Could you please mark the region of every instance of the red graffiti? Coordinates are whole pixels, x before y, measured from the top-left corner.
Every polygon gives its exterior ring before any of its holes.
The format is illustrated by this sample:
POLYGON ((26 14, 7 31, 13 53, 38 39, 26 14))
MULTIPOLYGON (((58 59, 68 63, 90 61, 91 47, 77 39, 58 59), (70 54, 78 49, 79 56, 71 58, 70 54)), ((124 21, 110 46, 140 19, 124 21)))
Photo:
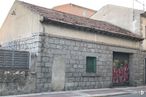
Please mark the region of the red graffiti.
POLYGON ((117 83, 115 84, 127 82, 129 79, 129 75, 128 64, 126 64, 124 65, 123 66, 119 68, 115 67, 113 67, 113 80, 112 78, 113 82, 113 83, 117 83))

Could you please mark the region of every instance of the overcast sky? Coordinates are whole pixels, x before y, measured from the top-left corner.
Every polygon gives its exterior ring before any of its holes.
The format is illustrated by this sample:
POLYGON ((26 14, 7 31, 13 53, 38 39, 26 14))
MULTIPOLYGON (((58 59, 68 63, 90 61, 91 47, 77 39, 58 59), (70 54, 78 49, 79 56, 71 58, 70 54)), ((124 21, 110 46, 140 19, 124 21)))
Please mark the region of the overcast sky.
MULTIPOLYGON (((20 0, 23 1, 34 4, 46 7, 49 8, 53 8, 51 7, 67 3, 72 3, 85 7, 90 8, 96 10, 98 10, 102 7, 107 4, 112 4, 122 6, 128 7, 132 8, 133 6, 133 0, 20 0)), ((0 0, 0 28, 5 19, 10 9, 13 4, 13 2, 16 0, 0 0)), ((134 8, 137 9, 138 9, 142 10, 143 8, 142 4, 139 3, 135 0, 134 4, 134 8)), ((137 0, 140 1, 142 3, 144 2, 146 6, 146 0, 137 0)))

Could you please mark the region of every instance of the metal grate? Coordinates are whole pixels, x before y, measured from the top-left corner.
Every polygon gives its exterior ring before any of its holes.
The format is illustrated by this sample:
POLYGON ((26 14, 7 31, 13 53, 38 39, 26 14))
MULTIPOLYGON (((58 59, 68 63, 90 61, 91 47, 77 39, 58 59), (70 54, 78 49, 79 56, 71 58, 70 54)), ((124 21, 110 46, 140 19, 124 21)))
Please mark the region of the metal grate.
POLYGON ((0 49, 0 68, 10 68, 14 69, 19 68, 29 68, 29 55, 30 57, 29 52, 25 51, 21 51, 7 50, 0 49))

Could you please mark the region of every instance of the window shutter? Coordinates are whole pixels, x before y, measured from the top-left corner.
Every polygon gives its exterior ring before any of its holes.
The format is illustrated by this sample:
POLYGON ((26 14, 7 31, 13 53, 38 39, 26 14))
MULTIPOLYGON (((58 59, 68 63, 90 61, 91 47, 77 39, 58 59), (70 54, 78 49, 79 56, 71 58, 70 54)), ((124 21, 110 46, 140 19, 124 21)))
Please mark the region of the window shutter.
POLYGON ((96 57, 86 57, 86 72, 91 73, 96 73, 96 57))

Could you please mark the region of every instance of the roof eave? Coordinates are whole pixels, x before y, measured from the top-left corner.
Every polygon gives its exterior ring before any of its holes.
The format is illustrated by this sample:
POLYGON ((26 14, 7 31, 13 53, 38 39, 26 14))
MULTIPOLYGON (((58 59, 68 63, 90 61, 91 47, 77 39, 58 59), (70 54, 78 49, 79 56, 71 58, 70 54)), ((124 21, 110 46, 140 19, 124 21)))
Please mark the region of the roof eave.
POLYGON ((42 23, 50 22, 51 21, 60 23, 69 25, 79 27, 91 29, 97 31, 101 31, 102 33, 102 34, 106 35, 117 36, 122 38, 126 38, 138 41, 141 41, 145 39, 141 37, 138 37, 134 36, 136 37, 132 36, 123 34, 111 32, 107 31, 94 28, 90 28, 90 27, 83 26, 76 24, 74 24, 66 22, 56 20, 50 19, 46 17, 42 17, 40 21, 42 23), (110 33, 105 33, 105 32, 109 32, 110 33))

